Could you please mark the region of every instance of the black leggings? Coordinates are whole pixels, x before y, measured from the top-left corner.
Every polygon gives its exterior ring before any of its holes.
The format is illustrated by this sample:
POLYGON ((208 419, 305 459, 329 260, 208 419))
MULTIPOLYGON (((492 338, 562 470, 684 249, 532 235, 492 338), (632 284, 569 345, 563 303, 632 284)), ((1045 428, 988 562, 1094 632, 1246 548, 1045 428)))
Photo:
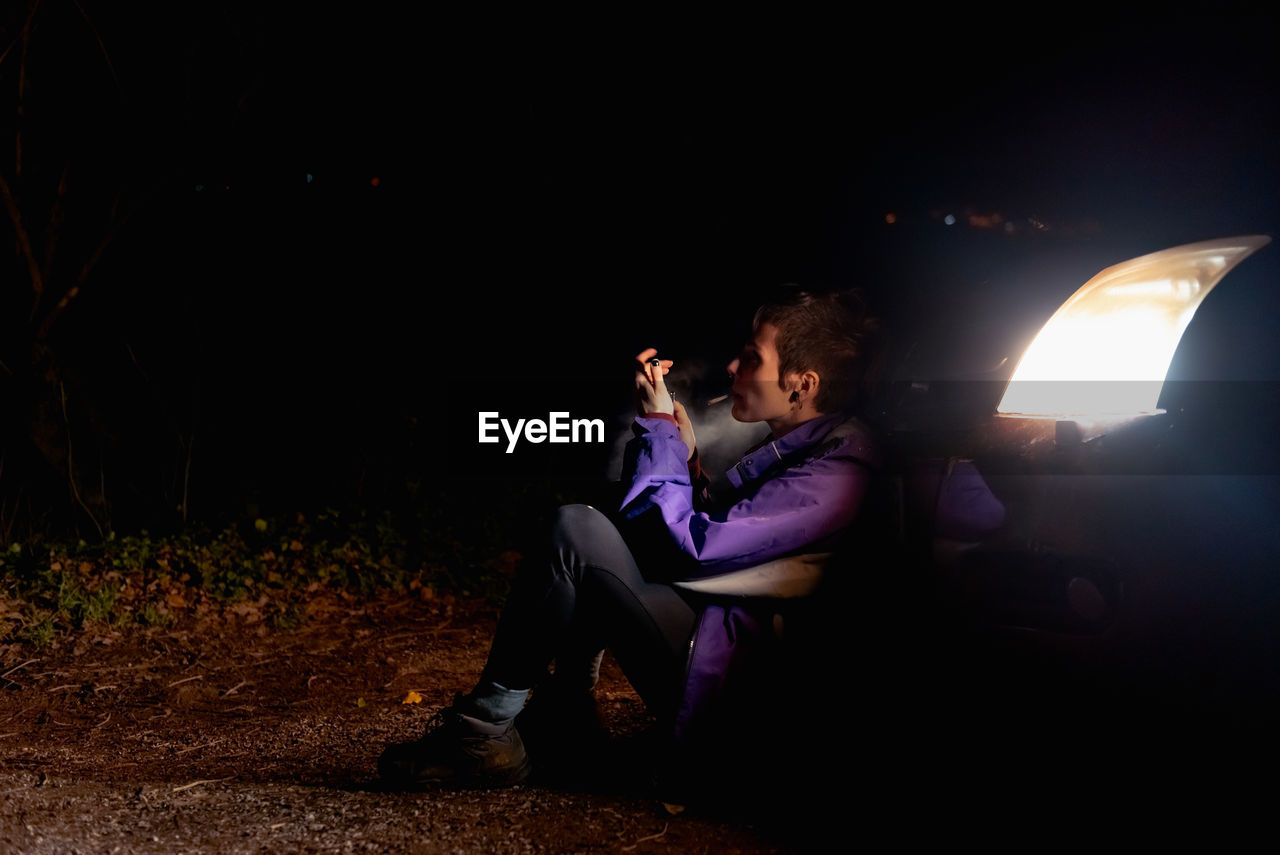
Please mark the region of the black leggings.
POLYGON ((557 677, 573 679, 588 669, 601 651, 608 648, 651 713, 660 717, 673 715, 680 698, 685 662, 697 615, 691 599, 671 585, 646 581, 628 544, 610 519, 592 506, 576 504, 560 507, 552 531, 549 555, 523 563, 498 626, 483 676, 511 689, 533 688, 546 677, 554 659, 557 677))

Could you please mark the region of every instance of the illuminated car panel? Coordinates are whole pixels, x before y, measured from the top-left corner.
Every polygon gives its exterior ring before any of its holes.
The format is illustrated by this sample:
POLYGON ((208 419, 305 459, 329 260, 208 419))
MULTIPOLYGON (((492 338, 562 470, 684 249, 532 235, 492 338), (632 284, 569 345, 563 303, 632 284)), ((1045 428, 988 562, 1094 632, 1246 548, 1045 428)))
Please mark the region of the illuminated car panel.
POLYGON ((1082 420, 1155 413, 1166 374, 1184 331, 1205 297, 1234 266, 1271 240, 1267 235, 1252 235, 1188 244, 1141 256, 1104 269, 1078 289, 1051 317, 1022 356, 998 406, 998 413, 1025 417, 1082 420))

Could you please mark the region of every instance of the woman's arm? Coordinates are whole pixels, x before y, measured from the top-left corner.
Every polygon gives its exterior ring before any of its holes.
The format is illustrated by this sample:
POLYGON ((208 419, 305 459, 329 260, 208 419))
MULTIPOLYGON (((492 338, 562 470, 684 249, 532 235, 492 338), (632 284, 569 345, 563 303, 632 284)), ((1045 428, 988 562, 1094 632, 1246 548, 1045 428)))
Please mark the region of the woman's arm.
POLYGON ((868 483, 869 471, 851 452, 849 444, 837 444, 828 453, 792 467, 763 482, 754 493, 727 508, 710 513, 695 511, 686 447, 675 424, 663 419, 638 418, 624 476, 630 485, 620 505, 624 517, 633 518, 647 512, 658 512, 678 549, 696 560, 707 576, 756 565, 796 551, 839 532, 855 519, 868 483))

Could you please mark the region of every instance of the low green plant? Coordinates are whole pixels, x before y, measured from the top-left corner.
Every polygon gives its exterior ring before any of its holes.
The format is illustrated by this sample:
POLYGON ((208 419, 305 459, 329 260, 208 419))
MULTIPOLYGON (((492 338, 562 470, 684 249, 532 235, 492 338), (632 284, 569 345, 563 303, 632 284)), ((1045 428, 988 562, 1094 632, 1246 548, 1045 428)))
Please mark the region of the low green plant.
POLYGON ((285 630, 294 629, 302 624, 305 614, 302 608, 295 603, 291 603, 272 615, 271 622, 276 629, 285 630))
POLYGON ((33 612, 31 617, 17 633, 17 640, 24 642, 38 649, 46 647, 53 639, 57 630, 51 612, 43 611, 33 612))
POLYGON ((119 622, 116 606, 120 585, 112 583, 102 583, 94 590, 90 590, 71 574, 64 571, 49 574, 51 584, 56 578, 57 589, 55 614, 58 619, 79 627, 85 623, 100 623, 109 624, 119 622))
POLYGON ((170 615, 160 609, 153 603, 146 603, 138 611, 136 617, 136 621, 143 626, 148 627, 160 627, 167 626, 171 621, 170 615))
POLYGON ((57 633, 78 631, 88 625, 159 627, 171 624, 184 607, 202 600, 218 607, 247 598, 266 598, 270 625, 281 630, 301 625, 306 613, 298 603, 319 586, 366 598, 419 585, 464 596, 482 596, 501 603, 509 589, 512 568, 533 532, 544 533, 551 506, 561 497, 536 489, 514 489, 491 496, 451 495, 446 484, 433 494, 421 488, 412 492, 416 503, 391 510, 351 507, 267 517, 256 514, 211 525, 194 522, 180 533, 165 536, 109 533, 97 542, 75 541, 0 544, 0 593, 30 609, 31 618, 9 636, 34 645, 47 644, 57 633))

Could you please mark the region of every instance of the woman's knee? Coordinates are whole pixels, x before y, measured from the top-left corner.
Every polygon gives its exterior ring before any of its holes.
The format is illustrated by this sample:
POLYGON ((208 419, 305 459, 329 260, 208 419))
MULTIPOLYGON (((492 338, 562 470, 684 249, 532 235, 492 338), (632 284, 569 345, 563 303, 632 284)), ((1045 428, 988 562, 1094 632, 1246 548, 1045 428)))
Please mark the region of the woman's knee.
POLYGON ((561 544, 568 542, 583 540, 593 540, 602 533, 616 533, 616 529, 606 515, 591 505, 583 504, 568 504, 558 507, 553 526, 553 537, 556 543, 561 544))
POLYGON ((535 558, 521 563, 516 580, 517 597, 534 601, 545 597, 547 591, 553 589, 570 592, 580 583, 583 569, 603 551, 597 545, 608 536, 602 537, 605 527, 616 532, 608 518, 595 508, 584 504, 561 505, 555 512, 543 553, 535 558))
POLYGON ((624 567, 632 565, 634 561, 622 536, 609 517, 599 510, 587 504, 570 504, 561 506, 557 511, 552 532, 553 550, 565 567, 577 575, 587 565, 610 567, 624 567))

